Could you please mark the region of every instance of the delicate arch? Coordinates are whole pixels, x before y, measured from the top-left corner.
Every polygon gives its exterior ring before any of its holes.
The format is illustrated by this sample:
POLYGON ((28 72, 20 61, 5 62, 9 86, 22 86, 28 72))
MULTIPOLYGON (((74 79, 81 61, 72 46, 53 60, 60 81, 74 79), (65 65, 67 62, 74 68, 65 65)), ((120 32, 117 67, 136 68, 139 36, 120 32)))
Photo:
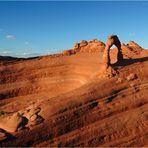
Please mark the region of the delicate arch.
POLYGON ((110 53, 110 49, 114 44, 116 46, 118 50, 117 57, 117 61, 122 60, 123 60, 123 56, 121 47, 121 43, 118 37, 116 36, 118 35, 113 35, 109 36, 106 42, 106 45, 103 56, 103 63, 107 69, 110 64, 110 56, 109 51, 110 53))

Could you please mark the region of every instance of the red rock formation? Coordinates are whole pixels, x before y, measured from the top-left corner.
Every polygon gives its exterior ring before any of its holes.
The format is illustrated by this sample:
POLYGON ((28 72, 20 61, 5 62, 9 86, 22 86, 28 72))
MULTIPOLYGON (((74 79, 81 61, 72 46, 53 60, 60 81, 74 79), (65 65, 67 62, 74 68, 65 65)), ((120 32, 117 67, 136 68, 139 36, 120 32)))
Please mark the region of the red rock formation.
POLYGON ((91 53, 99 52, 103 52, 105 48, 105 44, 102 42, 96 39, 88 41, 84 40, 81 40, 80 43, 75 43, 73 49, 69 50, 67 50, 63 51, 63 53, 61 54, 65 55, 69 55, 76 54, 80 52, 91 53))
MULTIPOLYGON (((0 70, 0 147, 35 147, 33 146, 42 147, 115 147, 143 147, 148 145, 147 135, 148 127, 148 101, 147 97, 148 89, 148 54, 147 50, 137 48, 137 46, 122 45, 122 49, 124 60, 120 63, 116 63, 116 72, 110 65, 102 74, 102 78, 95 77, 95 74, 102 70, 102 57, 105 47, 104 43, 97 40, 90 40, 87 45, 80 47, 78 42, 74 49, 65 52, 65 54, 59 54, 26 59, 16 59, 4 57, 0 58, 1 65, 0 70), (24 125, 23 117, 27 117, 28 122, 24 125), (9 135, 15 138, 9 139, 9 135), (111 76, 115 74, 115 78, 111 76), (20 131, 20 123, 22 128, 20 131)), ((116 61, 118 49, 116 48, 110 51, 110 55, 111 63, 116 61)))
POLYGON ((128 48, 129 47, 142 48, 142 47, 138 45, 138 44, 133 41, 129 41, 127 44, 128 48))
POLYGON ((110 53, 110 47, 111 49, 112 45, 115 45, 117 47, 118 51, 117 56, 117 60, 119 61, 123 59, 122 51, 121 46, 121 44, 117 36, 116 35, 112 35, 110 36, 109 36, 106 42, 106 45, 105 50, 103 55, 103 59, 102 63, 106 69, 109 67, 110 63, 110 56, 109 51, 110 53))

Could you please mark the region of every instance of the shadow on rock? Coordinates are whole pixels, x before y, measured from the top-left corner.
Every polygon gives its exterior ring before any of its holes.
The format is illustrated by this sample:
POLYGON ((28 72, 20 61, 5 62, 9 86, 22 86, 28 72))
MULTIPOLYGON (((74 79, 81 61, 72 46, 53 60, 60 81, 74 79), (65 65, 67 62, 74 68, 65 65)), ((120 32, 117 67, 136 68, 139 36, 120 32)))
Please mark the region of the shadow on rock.
POLYGON ((24 129, 26 127, 24 126, 28 124, 28 119, 26 117, 22 116, 22 122, 20 123, 18 127, 18 131, 24 129))
MULTIPOLYGON (((1 143, 3 141, 4 142, 9 140, 16 139, 15 136, 14 136, 3 129, 0 129, 0 133, 4 134, 3 135, 3 139, 0 139, 1 143)), ((1 136, 1 138, 2 138, 2 137, 1 136)))
POLYGON ((126 66, 136 63, 141 62, 148 61, 148 57, 142 57, 144 58, 130 59, 124 59, 117 62, 113 64, 110 65, 114 66, 126 66))

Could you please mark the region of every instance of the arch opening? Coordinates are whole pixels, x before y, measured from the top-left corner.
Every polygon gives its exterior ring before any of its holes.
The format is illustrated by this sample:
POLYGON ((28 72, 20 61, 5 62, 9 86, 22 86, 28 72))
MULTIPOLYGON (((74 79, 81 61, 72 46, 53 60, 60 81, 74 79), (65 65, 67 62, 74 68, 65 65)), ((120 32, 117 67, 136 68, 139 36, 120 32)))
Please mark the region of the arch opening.
POLYGON ((116 36, 118 35, 113 35, 109 36, 106 42, 105 51, 104 49, 103 58, 103 63, 105 66, 105 68, 108 68, 109 67, 111 63, 109 62, 111 61, 110 58, 110 50, 113 45, 115 45, 116 46, 118 51, 117 54, 117 62, 121 60, 123 60, 123 56, 121 47, 121 43, 118 37, 116 36))

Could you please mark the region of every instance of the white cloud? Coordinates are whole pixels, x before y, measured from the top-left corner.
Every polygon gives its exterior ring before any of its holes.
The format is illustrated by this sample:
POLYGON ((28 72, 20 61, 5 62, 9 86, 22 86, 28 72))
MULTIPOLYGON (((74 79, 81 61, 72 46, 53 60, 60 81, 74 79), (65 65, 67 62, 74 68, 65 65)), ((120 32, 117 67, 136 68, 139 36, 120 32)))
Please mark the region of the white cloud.
POLYGON ((130 33, 129 34, 130 37, 135 37, 136 35, 136 34, 132 32, 130 33))
POLYGON ((8 49, 4 49, 0 48, 0 55, 5 56, 11 54, 11 50, 8 49))
POLYGON ((0 56, 5 56, 20 57, 26 58, 30 57, 34 57, 44 55, 44 54, 38 52, 34 52, 37 50, 34 49, 32 49, 28 50, 30 49, 26 50, 26 49, 17 51, 12 49, 4 49, 0 47, 0 56))
POLYGON ((29 45, 29 42, 27 41, 26 40, 25 45, 29 45))
POLYGON ((0 53, 6 54, 10 53, 10 51, 3 51, 0 53))
POLYGON ((11 34, 7 35, 6 34, 6 39, 9 40, 15 40, 17 38, 13 35, 9 35, 11 34))

